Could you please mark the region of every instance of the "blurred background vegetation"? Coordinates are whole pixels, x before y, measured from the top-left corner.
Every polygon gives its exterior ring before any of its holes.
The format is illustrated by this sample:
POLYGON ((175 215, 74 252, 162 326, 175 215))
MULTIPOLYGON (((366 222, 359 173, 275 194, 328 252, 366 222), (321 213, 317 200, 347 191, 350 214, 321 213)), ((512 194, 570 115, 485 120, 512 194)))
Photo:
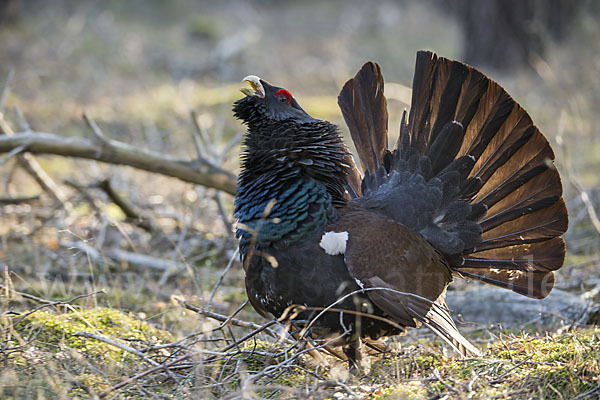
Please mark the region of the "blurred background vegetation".
MULTIPOLYGON (((567 266, 558 273, 557 288, 582 300, 589 325, 600 298, 600 227, 594 210, 600 211, 600 8, 595 1, 358 1, 299 1, 67 0, 0 0, 0 88, 4 88, 0 132, 34 130, 69 137, 93 137, 81 114, 86 113, 94 119, 106 137, 180 158, 194 160, 199 135, 207 158, 236 174, 238 170, 239 139, 244 129, 231 115, 231 103, 240 96, 241 78, 251 73, 290 90, 309 114, 338 124, 344 137, 348 135, 335 100, 341 87, 368 59, 379 63, 385 75, 392 140, 403 109, 409 107, 411 82, 416 50, 429 49, 441 56, 469 61, 500 83, 526 109, 554 147, 572 221, 567 239, 567 266)), ((130 332, 147 347, 218 328, 221 323, 183 308, 176 297, 228 316, 245 301, 242 270, 235 260, 231 195, 157 174, 87 160, 39 155, 36 160, 62 193, 62 205, 29 174, 18 157, 0 157, 0 265, 2 272, 3 345, 0 360, 8 367, 0 373, 0 397, 30 398, 91 397, 151 365, 129 364, 123 354, 88 348, 63 326, 70 311, 106 310, 110 317, 86 316, 87 325, 118 338, 130 332), (107 180, 117 194, 131 204, 142 219, 131 219, 99 183, 107 180), (60 305, 53 303, 85 294, 81 299, 60 305), (106 371, 108 360, 119 359, 119 364, 106 371), (43 327, 54 326, 55 339, 43 327), (107 319, 120 329, 105 328, 107 319), (47 303, 21 296, 25 292, 47 303), (44 309, 28 314, 42 303, 44 309), (99 352, 111 357, 98 359, 99 352)), ((113 395, 129 397, 205 395, 219 397, 238 390, 239 377, 212 387, 223 380, 223 365, 218 379, 209 371, 158 390, 154 380, 113 395), (197 376, 212 376, 210 385, 197 376)), ((431 362, 413 357, 404 378, 422 377, 444 368, 442 350, 433 346, 431 362)), ((383 396, 388 388, 407 383, 397 375, 390 381, 383 378, 400 367, 381 365, 381 375, 375 376, 365 394, 383 396)), ((572 382, 557 392, 576 396, 592 389, 599 383, 582 375, 568 377, 557 375, 556 382, 572 382)), ((406 394, 420 398, 450 391, 434 377, 406 394)), ((557 332, 577 319, 548 326, 521 322, 516 332, 557 332)), ((316 397, 357 391, 346 386, 320 387, 316 384, 316 397)), ((542 380, 532 393, 554 396, 555 380, 542 380)), ((218 331, 209 340, 227 340, 249 332, 238 327, 239 331, 218 331)), ((584 331, 585 351, 598 343, 597 330, 584 331)), ((264 323, 248 305, 237 315, 244 320, 264 323)), ((506 380, 517 371, 518 360, 496 374, 506 380)), ((291 376, 292 381, 275 381, 289 388, 312 381, 291 376)), ((586 370, 594 355, 575 353, 586 370)), ((507 380, 507 386, 497 392, 506 394, 516 382, 507 380)), ((455 383, 472 378, 450 374, 455 383)), ((155 355, 158 363, 175 355, 155 355)), ((463 395, 467 387, 451 385, 463 395)), ((417 344, 416 335, 402 340, 417 344)), ((505 332, 496 326, 495 338, 505 332)), ((482 388, 475 396, 489 396, 482 388)), ((273 396, 288 392, 272 389, 273 396)), ((491 316, 486 329, 497 322, 491 316)))

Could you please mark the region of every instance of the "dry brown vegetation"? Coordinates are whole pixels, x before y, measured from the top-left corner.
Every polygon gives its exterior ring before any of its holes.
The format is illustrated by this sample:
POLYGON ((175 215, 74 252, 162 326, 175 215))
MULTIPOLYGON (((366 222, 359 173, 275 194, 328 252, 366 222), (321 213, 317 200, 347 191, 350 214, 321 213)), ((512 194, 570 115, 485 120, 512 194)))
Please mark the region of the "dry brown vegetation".
POLYGON ((242 269, 237 261, 232 226, 232 195, 242 128, 230 115, 231 102, 238 97, 239 79, 252 72, 289 89, 309 113, 338 123, 346 134, 335 99, 341 84, 369 58, 381 63, 386 79, 392 135, 407 102, 415 51, 426 47, 450 58, 459 58, 460 36, 455 22, 428 2, 254 2, 114 1, 23 0, 14 19, 0 21, 0 334, 0 398, 8 398, 480 398, 597 398, 600 392, 599 340, 600 264, 600 175, 600 120, 597 112, 600 90, 600 24, 592 15, 581 14, 564 43, 548 45, 548 54, 531 60, 530 66, 510 71, 488 71, 526 108, 554 146, 571 218, 566 266, 558 273, 556 291, 542 303, 524 303, 507 293, 493 299, 485 312, 469 308, 469 302, 491 300, 492 290, 466 291, 476 284, 458 280, 452 295, 464 320, 459 329, 486 351, 482 359, 458 359, 424 329, 390 341, 386 353, 371 357, 370 374, 348 377, 345 365, 324 352, 329 367, 310 356, 310 345, 289 335, 277 322, 263 320, 246 302, 242 269), (31 140, 39 133, 51 134, 54 141, 88 145, 88 159, 73 158, 67 153, 36 148, 31 140), (131 161, 146 151, 155 158, 143 165, 131 161), (504 311, 515 303, 513 318, 504 311))

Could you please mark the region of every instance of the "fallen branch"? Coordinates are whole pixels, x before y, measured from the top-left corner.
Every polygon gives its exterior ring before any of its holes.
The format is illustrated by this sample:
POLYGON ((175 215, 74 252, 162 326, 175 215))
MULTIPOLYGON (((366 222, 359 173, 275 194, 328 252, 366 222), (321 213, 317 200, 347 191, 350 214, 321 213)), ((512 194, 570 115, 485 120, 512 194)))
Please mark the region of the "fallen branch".
MULTIPOLYGON (((68 212, 72 213, 73 209, 66 196, 50 176, 45 171, 34 156, 29 153, 21 154, 27 150, 27 144, 22 144, 10 149, 6 152, 16 155, 18 162, 37 183, 45 191, 68 212)), ((5 120, 3 114, 0 112, 0 131, 3 135, 2 139, 14 138, 15 133, 5 120)), ((23 129, 30 129, 23 118, 23 129)))
POLYGON ((26 152, 37 154, 51 154, 69 157, 87 158, 112 164, 126 165, 136 168, 177 178, 189 182, 221 190, 231 194, 235 194, 236 180, 235 175, 203 159, 199 159, 192 161, 182 160, 160 153, 142 149, 131 145, 104 137, 100 139, 93 140, 74 137, 63 137, 55 134, 31 131, 16 133, 11 136, 0 137, 0 153, 5 153, 22 146, 26 146, 26 152))
POLYGON ((104 262, 107 259, 120 263, 125 262, 130 265, 139 268, 148 268, 160 271, 170 270, 171 273, 184 271, 186 267, 182 264, 171 260, 163 259, 143 254, 130 252, 115 248, 100 251, 91 246, 81 241, 75 242, 66 242, 60 241, 59 246, 70 249, 76 249, 85 252, 90 259, 94 261, 100 261, 104 262))

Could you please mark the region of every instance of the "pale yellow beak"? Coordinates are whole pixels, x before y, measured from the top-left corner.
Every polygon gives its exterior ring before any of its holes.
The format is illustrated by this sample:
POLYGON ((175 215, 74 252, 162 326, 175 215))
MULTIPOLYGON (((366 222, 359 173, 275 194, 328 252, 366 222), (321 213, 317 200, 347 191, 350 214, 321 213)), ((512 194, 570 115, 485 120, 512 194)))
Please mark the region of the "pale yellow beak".
POLYGON ((265 98, 265 91, 263 86, 260 81, 260 78, 254 75, 247 75, 242 81, 248 83, 252 88, 243 88, 239 90, 247 96, 252 96, 256 95, 260 98, 265 98))

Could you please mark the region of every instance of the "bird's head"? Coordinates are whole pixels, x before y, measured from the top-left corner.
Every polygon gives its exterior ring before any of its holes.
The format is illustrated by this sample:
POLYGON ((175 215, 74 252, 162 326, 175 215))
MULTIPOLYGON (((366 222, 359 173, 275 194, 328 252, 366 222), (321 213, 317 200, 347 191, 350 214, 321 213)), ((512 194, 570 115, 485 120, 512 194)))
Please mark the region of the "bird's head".
POLYGON ((250 75, 242 80, 249 84, 250 88, 242 88, 241 91, 247 96, 235 102, 233 107, 234 115, 248 125, 263 125, 271 121, 276 122, 287 120, 301 123, 315 121, 300 106, 296 100, 288 90, 274 86, 254 75, 250 75))

